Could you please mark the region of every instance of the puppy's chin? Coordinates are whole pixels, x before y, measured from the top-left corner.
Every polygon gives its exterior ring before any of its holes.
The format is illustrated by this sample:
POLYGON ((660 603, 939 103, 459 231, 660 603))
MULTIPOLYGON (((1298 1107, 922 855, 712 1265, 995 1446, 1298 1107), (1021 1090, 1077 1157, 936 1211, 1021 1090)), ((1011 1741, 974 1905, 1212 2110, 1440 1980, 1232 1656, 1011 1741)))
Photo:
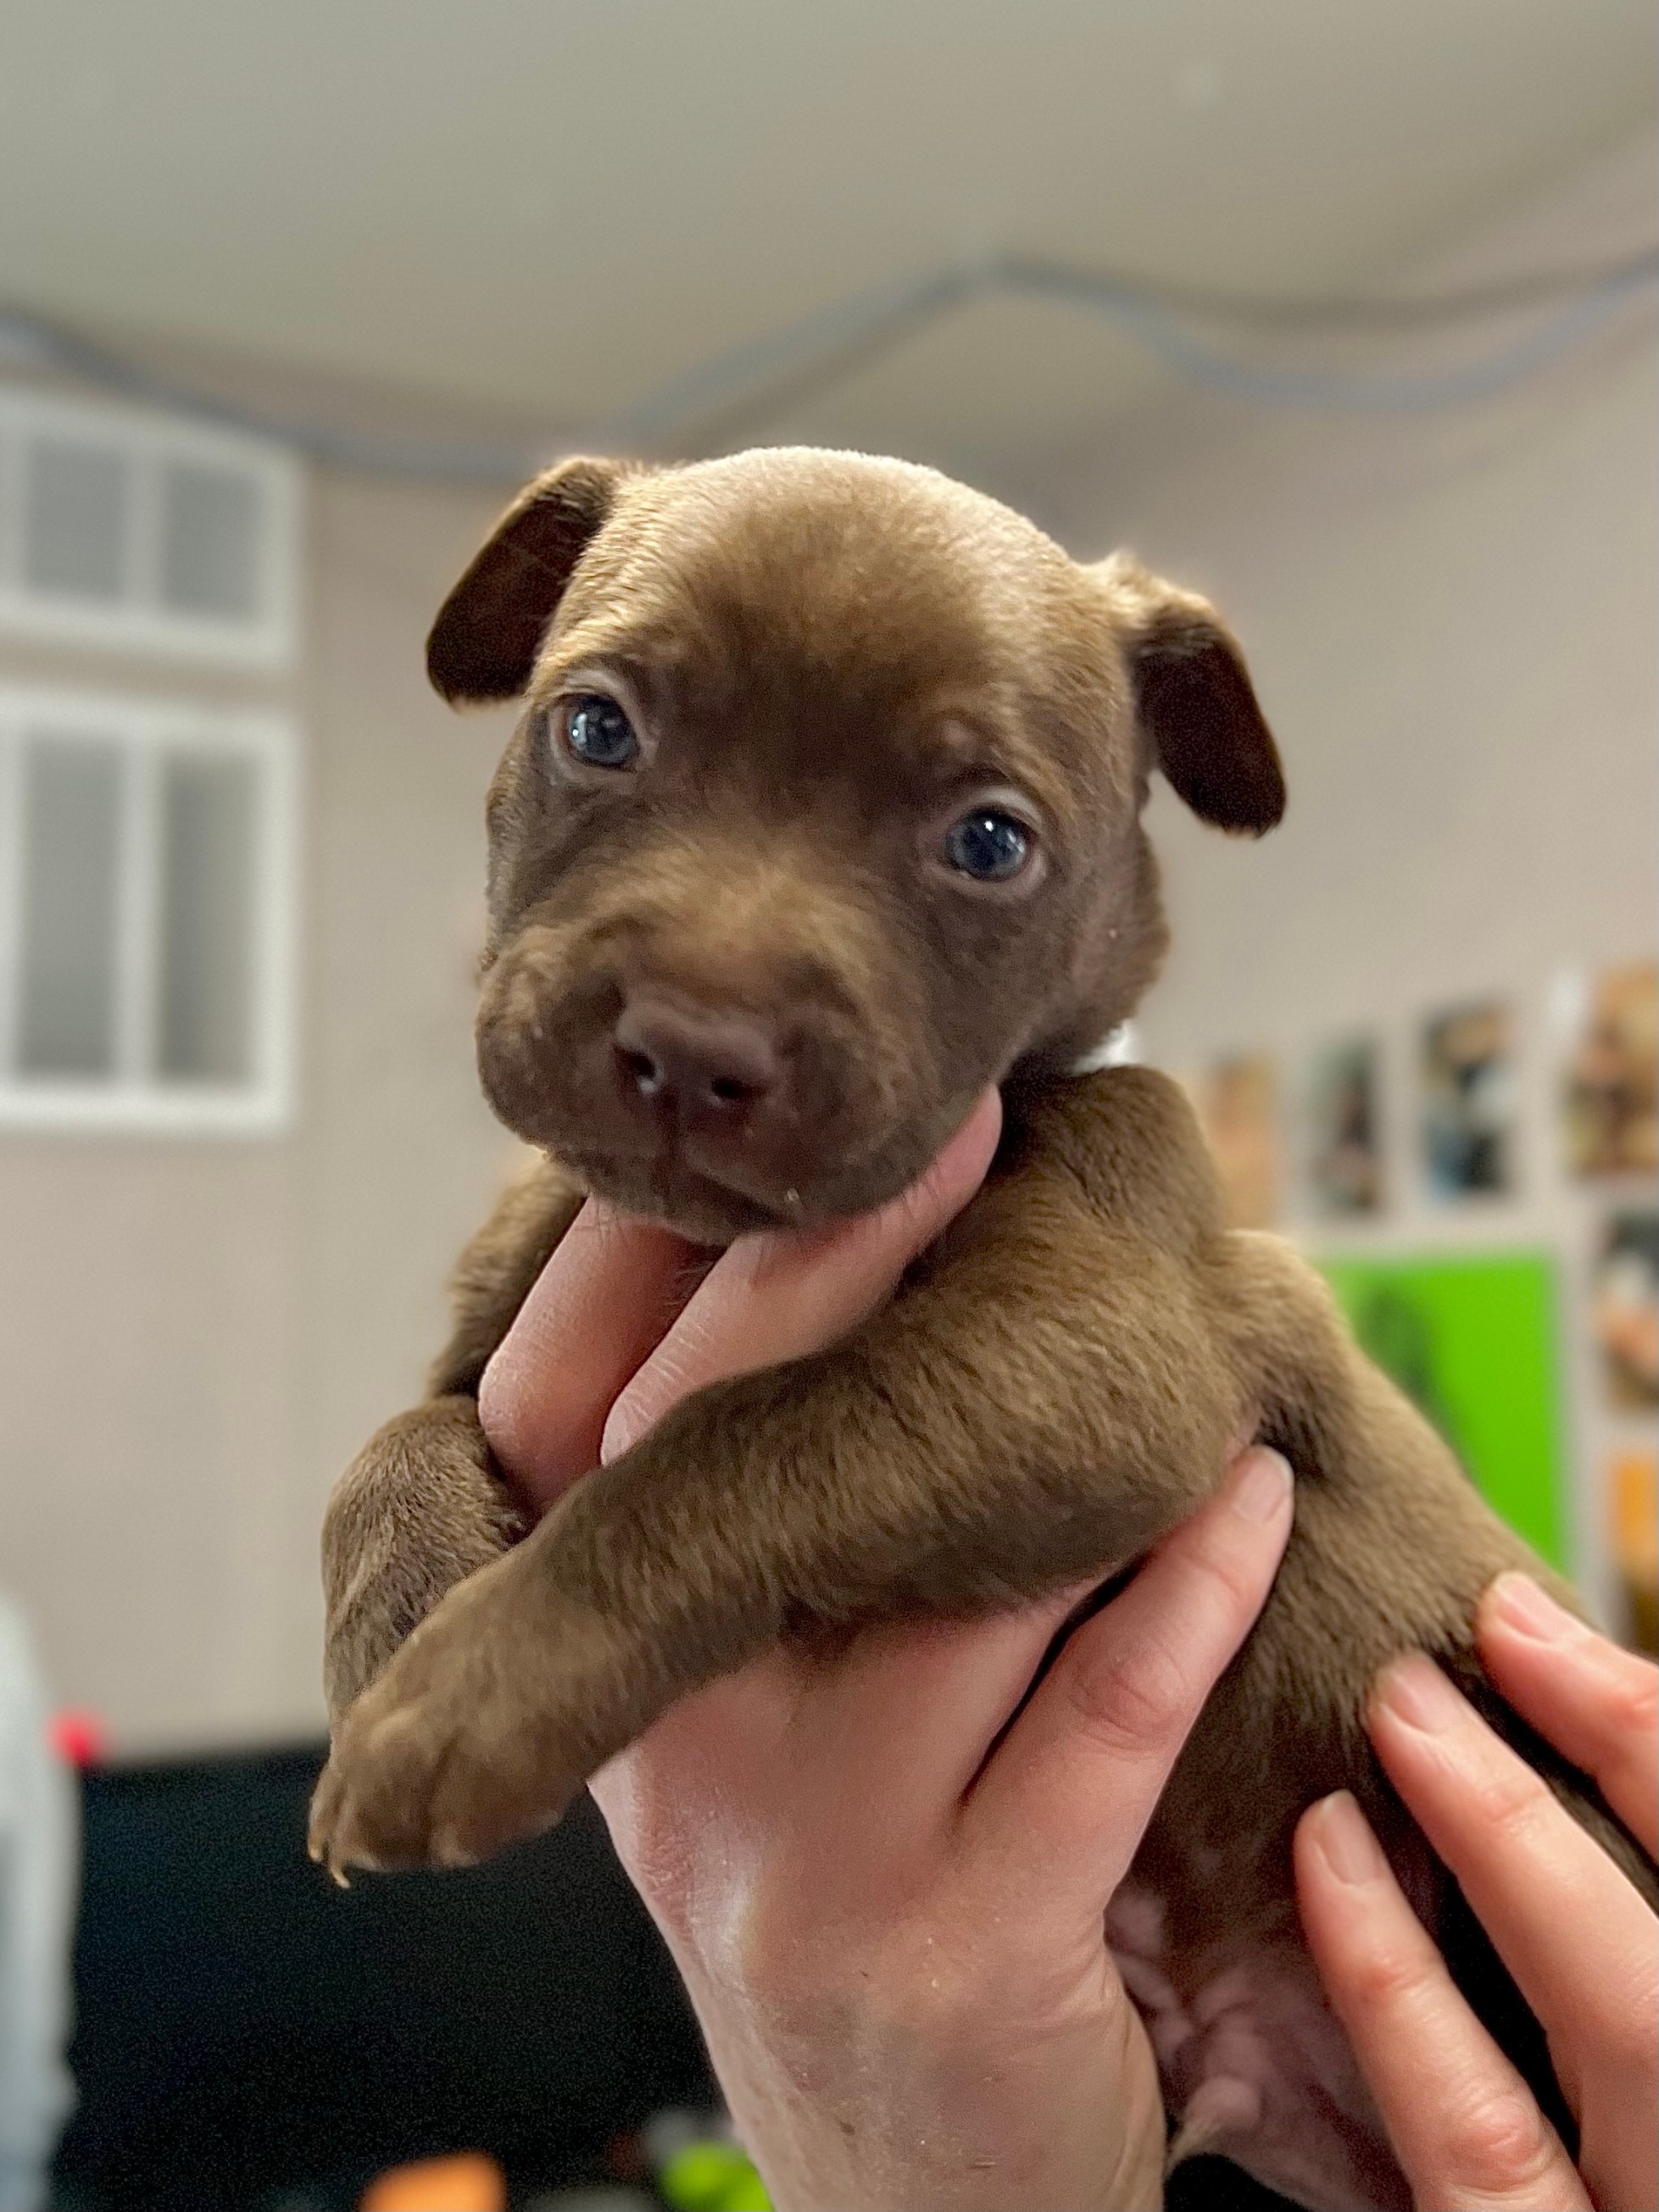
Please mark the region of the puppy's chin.
POLYGON ((777 1204, 733 1188, 681 1163, 613 1158, 553 1143, 546 1148, 575 1173, 590 1192, 629 1216, 658 1222, 692 1244, 724 1246, 752 1231, 800 1225, 807 1218, 804 1203, 791 1206, 781 1194, 777 1204))
POLYGON ((550 1132, 532 1139, 574 1172, 589 1191, 629 1215, 657 1221, 691 1243, 724 1246, 754 1231, 809 1230, 872 1211, 896 1196, 919 1175, 933 1154, 915 1145, 885 1147, 880 1155, 802 1179, 799 1188, 767 1188, 757 1179, 741 1188, 668 1152, 652 1158, 620 1155, 578 1143, 565 1144, 550 1132))

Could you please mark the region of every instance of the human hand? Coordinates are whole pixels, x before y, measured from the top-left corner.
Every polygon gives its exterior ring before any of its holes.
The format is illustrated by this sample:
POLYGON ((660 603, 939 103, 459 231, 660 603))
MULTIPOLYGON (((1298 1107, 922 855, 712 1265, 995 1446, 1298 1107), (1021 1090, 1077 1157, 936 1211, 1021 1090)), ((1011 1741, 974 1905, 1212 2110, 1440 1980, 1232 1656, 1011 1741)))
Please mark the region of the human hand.
MULTIPOLYGON (((1103 1941, 1103 1919, 1198 1710, 1263 1602, 1291 1526, 1290 1483, 1282 1461, 1257 1450, 1237 1462, 1220 1492, 1157 1551, 1127 1592, 1075 1632, 1022 1710, 1048 1648, 1082 1590, 988 1622, 885 1626, 778 1652, 680 1703, 592 1784, 622 1858, 675 1954, 741 2136, 780 2206, 1155 2207, 1162 2202, 1164 2118, 1152 2051, 1103 1941)), ((561 1245, 487 1376, 480 1409, 496 1453, 542 1506, 603 1455, 615 1455, 690 1389, 828 1343, 890 1294, 903 1268, 972 1194, 994 1149, 999 1111, 992 1093, 919 1184, 887 1209, 808 1236, 743 1239, 684 1302, 685 1249, 659 1231, 592 1209, 561 1245)))
MULTIPOLYGON (((1468 2008, 1395 1881, 1357 1804, 1342 1792, 1304 1814, 1297 1838, 1297 1872, 1304 1923, 1333 2004, 1349 2034, 1420 2206, 1441 2212, 1478 2207, 1528 2212, 1638 2212, 1659 2203, 1659 1923, 1624 1875, 1426 1658, 1400 1660, 1380 1679, 1369 1723, 1376 1752, 1401 1796, 1458 1881, 1547 2033, 1553 2069, 1581 2133, 1576 2166, 1516 2071, 1468 2008)), ((1486 1595, 1478 1620, 1481 1656, 1492 1680, 1514 1708, 1598 1784, 1608 1804, 1651 1854, 1659 1838, 1659 1670, 1585 1628, 1522 1576, 1504 1575, 1486 1595)))

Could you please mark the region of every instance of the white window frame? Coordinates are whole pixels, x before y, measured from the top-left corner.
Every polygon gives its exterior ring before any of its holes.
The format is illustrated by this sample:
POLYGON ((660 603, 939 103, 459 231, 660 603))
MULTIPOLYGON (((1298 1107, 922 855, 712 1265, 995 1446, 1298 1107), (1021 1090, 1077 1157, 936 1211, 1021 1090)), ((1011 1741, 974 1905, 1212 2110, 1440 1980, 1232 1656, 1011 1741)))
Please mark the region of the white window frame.
POLYGON ((276 712, 178 703, 48 687, 0 685, 0 1131, 128 1131, 181 1135, 263 1135, 282 1132, 292 1117, 299 896, 299 738, 295 723, 276 712), (110 1077, 46 1078, 17 1073, 15 1067, 22 880, 21 741, 45 736, 55 742, 113 744, 125 754, 117 900, 116 1071, 110 1077), (154 1042, 160 884, 160 759, 173 752, 234 754, 258 763, 251 937, 250 1075, 234 1085, 156 1077, 143 1063, 154 1042))
POLYGON ((0 633, 54 643, 132 652, 263 671, 283 670, 294 662, 298 640, 301 466, 295 457, 278 445, 234 430, 104 404, 87 404, 27 387, 0 386, 0 633), (119 449, 129 466, 132 502, 121 599, 104 603, 45 590, 25 580, 23 456, 27 441, 44 434, 119 449), (251 618, 176 612, 161 602, 157 583, 161 544, 162 465, 168 461, 233 467, 253 476, 259 489, 259 514, 256 551, 258 613, 251 618))

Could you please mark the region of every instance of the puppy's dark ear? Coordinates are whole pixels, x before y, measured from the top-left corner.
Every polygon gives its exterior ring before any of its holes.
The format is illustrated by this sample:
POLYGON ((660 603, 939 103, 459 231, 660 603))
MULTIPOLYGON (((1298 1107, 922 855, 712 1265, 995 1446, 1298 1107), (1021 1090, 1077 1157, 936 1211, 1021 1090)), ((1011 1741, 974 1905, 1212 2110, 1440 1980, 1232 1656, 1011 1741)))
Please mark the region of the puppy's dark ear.
POLYGON ((547 626, 579 557, 610 514, 617 485, 635 465, 616 460, 576 458, 560 462, 526 487, 507 509, 445 602, 428 638, 427 666, 433 686, 450 702, 503 700, 519 696, 526 687, 547 626))
POLYGON ((1119 552, 1096 568, 1118 617, 1134 685, 1139 717, 1165 777, 1195 814, 1225 830, 1260 836, 1282 819, 1286 794, 1279 753, 1257 702, 1240 649, 1209 603, 1152 574, 1131 556, 1119 552))

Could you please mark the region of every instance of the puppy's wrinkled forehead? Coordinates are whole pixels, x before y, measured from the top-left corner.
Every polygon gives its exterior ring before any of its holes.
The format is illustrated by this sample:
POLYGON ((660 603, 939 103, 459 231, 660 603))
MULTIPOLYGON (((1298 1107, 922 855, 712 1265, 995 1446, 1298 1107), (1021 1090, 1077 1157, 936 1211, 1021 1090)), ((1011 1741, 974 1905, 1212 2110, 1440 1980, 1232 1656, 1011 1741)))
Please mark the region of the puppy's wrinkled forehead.
POLYGON ((605 526, 578 566, 541 655, 532 690, 543 693, 585 665, 614 665, 671 689, 678 710, 702 717, 742 710, 896 717, 975 712, 999 721, 1013 709, 1042 661, 1041 643, 1076 575, 1069 561, 1032 526, 989 500, 916 467, 854 457, 761 453, 637 479, 622 487, 605 526))

